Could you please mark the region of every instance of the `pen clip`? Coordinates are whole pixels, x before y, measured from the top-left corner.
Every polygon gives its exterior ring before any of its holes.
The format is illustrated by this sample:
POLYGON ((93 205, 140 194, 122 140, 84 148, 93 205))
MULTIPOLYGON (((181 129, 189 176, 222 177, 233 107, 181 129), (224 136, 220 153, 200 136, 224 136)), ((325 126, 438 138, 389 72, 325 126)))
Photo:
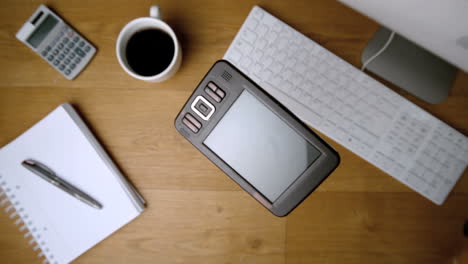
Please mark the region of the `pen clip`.
POLYGON ((39 162, 35 161, 31 159, 26 159, 28 160, 23 161, 23 163, 33 167, 35 167, 44 171, 50 176, 54 177, 56 176, 54 171, 53 171, 49 168, 43 164, 42 164, 39 162))
POLYGON ((44 174, 47 175, 47 180, 52 184, 57 185, 59 184, 57 180, 56 181, 56 176, 55 172, 43 164, 34 160, 30 159, 29 159, 22 161, 23 166, 28 167, 35 170, 40 171, 44 174))

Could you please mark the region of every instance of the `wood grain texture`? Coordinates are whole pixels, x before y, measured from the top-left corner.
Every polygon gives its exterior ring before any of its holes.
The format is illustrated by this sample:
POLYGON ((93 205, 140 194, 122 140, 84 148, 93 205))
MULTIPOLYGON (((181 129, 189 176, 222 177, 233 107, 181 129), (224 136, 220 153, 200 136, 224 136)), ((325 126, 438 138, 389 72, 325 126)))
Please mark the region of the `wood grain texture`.
MULTIPOLYGON (((173 27, 180 39, 183 50, 183 64, 177 75, 169 81, 158 84, 142 82, 131 78, 119 67, 115 53, 115 42, 120 29, 132 19, 147 15, 149 6, 157 2, 146 0, 46 1, 47 5, 53 8, 98 48, 98 53, 91 63, 76 80, 68 82, 13 36, 42 1, 32 0, 1 0, 0 5, 0 147, 14 139, 61 103, 72 102, 122 170, 148 200, 148 208, 141 216, 77 259, 75 263, 454 263, 467 263, 468 242, 462 237, 462 225, 468 218, 468 172, 464 174, 444 205, 438 207, 323 135, 340 153, 342 161, 337 170, 288 217, 276 218, 260 206, 178 134, 173 126, 174 118, 193 90, 214 62, 221 58, 253 5, 257 4, 354 65, 359 66, 360 53, 379 25, 335 1, 270 1, 158 0, 166 21, 173 27)), ((463 133, 468 135, 468 74, 459 72, 448 100, 438 105, 427 104, 383 81, 393 89, 463 133)), ((0 258, 2 263, 40 263, 34 252, 3 210, 0 214, 0 258)))

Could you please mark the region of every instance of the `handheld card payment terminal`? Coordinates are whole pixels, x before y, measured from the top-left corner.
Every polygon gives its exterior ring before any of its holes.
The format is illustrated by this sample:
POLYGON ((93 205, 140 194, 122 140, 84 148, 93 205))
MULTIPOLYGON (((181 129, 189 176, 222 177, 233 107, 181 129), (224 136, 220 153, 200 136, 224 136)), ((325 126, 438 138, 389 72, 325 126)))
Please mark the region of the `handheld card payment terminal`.
POLYGON ((340 160, 338 153, 281 105, 227 61, 217 61, 195 90, 176 118, 175 127, 185 138, 261 204, 277 216, 285 216, 312 192, 338 165, 340 160))

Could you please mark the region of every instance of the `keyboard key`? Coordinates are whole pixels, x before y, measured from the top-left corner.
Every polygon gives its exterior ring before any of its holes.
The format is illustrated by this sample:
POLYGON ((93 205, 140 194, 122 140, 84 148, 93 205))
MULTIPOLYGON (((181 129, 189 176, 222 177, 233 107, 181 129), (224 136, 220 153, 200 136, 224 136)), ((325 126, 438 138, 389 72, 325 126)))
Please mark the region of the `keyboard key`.
POLYGON ((280 74, 274 74, 273 77, 268 80, 265 80, 270 83, 277 89, 281 90, 280 84, 281 86, 281 84, 284 80, 281 76, 280 74))
POLYGON ((269 29, 265 24, 261 24, 263 25, 259 26, 257 31, 255 32, 258 33, 260 37, 264 36, 269 30, 269 29))
POLYGON ((81 49, 85 44, 84 41, 80 41, 78 45, 81 49))
POLYGON ((274 64, 274 59, 270 56, 267 57, 262 60, 263 69, 264 68, 268 68, 274 64))
POLYGON ((242 55, 239 51, 237 51, 234 49, 229 55, 229 60, 232 62, 238 62, 240 59, 242 55))
POLYGON ((261 50, 257 49, 253 52, 253 60, 259 61, 263 56, 264 54, 261 50))
POLYGON ((289 94, 291 91, 292 93, 293 85, 290 81, 287 80, 289 79, 283 79, 282 84, 281 82, 280 88, 284 93, 289 94))
POLYGON ((278 20, 274 22, 273 26, 276 31, 281 32, 282 32, 285 26, 283 22, 279 20, 278 20))
POLYGON ((261 20, 264 17, 265 13, 262 9, 258 8, 254 8, 256 9, 253 9, 252 13, 254 18, 259 19, 257 20, 261 20))
POLYGON ((244 57, 241 62, 241 67, 246 68, 247 68, 251 65, 252 61, 253 60, 248 57, 244 57))
POLYGON ((253 49, 254 49, 252 45, 251 45, 246 42, 244 42, 243 45, 242 50, 243 48, 243 54, 244 56, 249 55, 252 53, 253 49))
POLYGON ((66 69, 64 73, 66 73, 64 74, 68 76, 71 72, 68 68, 67 71, 66 69))
MULTIPOLYGON (((298 61, 297 59, 288 55, 288 56, 286 60, 285 67, 289 69, 294 67, 298 61)), ((312 74, 314 74, 313 72, 312 74)))
POLYGON ((271 70, 266 69, 264 70, 260 73, 262 80, 266 80, 270 79, 270 78, 273 74, 271 70))
POLYGON ((91 48, 88 44, 84 49, 85 52, 89 52, 91 49, 91 48))
POLYGON ((273 31, 271 31, 267 34, 266 39, 267 41, 271 43, 275 41, 278 36, 278 33, 273 31))
POLYGON ((288 56, 286 52, 282 52, 280 51, 276 57, 276 59, 275 57, 276 61, 280 62, 284 62, 286 60, 288 56))
POLYGON ((261 64, 257 63, 256 62, 252 69, 252 72, 250 72, 260 78, 259 75, 260 77, 260 73, 262 70, 263 69, 261 64))
POLYGON ((264 39, 262 39, 257 42, 259 43, 256 43, 256 47, 261 50, 265 49, 267 44, 267 41, 264 39))
POLYGON ((243 36, 244 40, 252 44, 257 38, 257 34, 252 31, 247 29, 248 30, 243 31, 242 38, 243 36))
POLYGON ((296 86, 300 86, 304 80, 304 77, 300 74, 296 72, 291 80, 294 85, 296 86))
MULTIPOLYGON (((275 63, 273 63, 273 65, 271 67, 272 72, 276 75, 280 73, 280 71, 281 73, 284 67, 282 63, 278 62, 275 63)), ((260 65, 259 63, 258 65, 260 65)))
POLYGON ((259 23, 258 20, 254 19, 252 19, 248 25, 247 29, 248 28, 251 31, 257 30, 256 29, 259 23))
POLYGON ((304 93, 303 93, 302 89, 296 87, 292 89, 291 95, 297 98, 303 98, 304 93))

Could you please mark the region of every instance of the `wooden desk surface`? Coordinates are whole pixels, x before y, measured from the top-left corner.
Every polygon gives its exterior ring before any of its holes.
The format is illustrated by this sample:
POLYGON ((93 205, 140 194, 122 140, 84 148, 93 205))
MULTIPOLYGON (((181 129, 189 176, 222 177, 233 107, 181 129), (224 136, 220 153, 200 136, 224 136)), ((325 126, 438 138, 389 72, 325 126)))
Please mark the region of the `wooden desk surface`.
MULTIPOLYGON (((341 57, 358 67, 360 52, 379 25, 335 1, 225 1, 207 0, 201 1, 163 0, 67 1, 51 0, 45 2, 99 48, 97 56, 76 80, 69 82, 14 37, 16 32, 42 1, 32 0, 2 0, 0 4, 0 146, 6 144, 39 120, 61 103, 70 102, 76 106, 97 136, 123 171, 147 199, 148 208, 141 216, 77 259, 75 263, 367 263, 462 263, 461 253, 468 245, 462 234, 464 220, 468 220, 468 176, 466 171, 443 206, 437 206, 334 142, 325 137, 341 154, 342 162, 338 169, 309 197, 287 217, 276 218, 244 192, 177 133, 173 126, 174 118, 197 84, 215 61, 221 58, 253 5, 258 4, 341 57), (158 3, 167 22, 172 25, 181 40, 184 55, 181 69, 173 79, 160 84, 145 83, 131 78, 120 68, 115 55, 115 41, 120 30, 129 20, 148 15, 149 5, 158 3)), ((430 105, 400 91, 404 96, 465 134, 468 134, 468 74, 459 73, 449 99, 438 105, 430 105)), ((0 257, 3 263, 39 263, 36 254, 3 211, 0 215, 0 257)))

